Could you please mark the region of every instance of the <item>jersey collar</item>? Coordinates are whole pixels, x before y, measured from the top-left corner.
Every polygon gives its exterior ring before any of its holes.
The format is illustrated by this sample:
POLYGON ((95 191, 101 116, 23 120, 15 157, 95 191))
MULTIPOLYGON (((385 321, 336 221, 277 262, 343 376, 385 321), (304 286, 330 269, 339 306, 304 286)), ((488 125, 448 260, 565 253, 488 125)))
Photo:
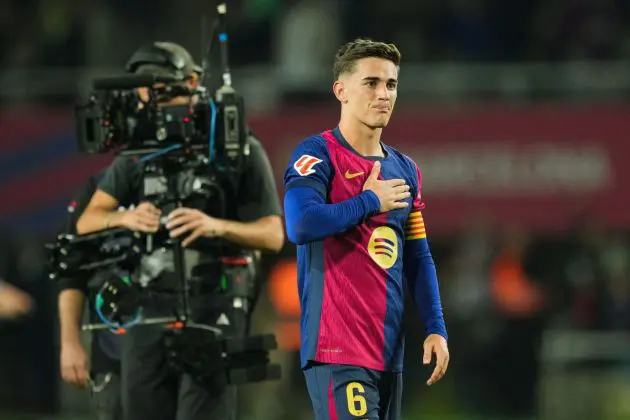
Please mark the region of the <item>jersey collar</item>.
POLYGON ((358 153, 347 141, 344 137, 339 129, 339 127, 335 127, 332 131, 333 135, 339 144, 354 154, 362 158, 373 161, 381 161, 386 159, 390 156, 386 146, 381 142, 381 147, 384 153, 384 157, 376 156, 365 156, 358 153))

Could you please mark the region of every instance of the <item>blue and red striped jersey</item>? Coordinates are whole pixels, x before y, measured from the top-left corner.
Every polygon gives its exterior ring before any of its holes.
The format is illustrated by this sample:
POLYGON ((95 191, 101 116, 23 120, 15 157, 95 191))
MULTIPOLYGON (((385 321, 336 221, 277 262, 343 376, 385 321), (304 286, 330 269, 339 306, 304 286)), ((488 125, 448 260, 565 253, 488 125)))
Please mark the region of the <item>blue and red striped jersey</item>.
MULTIPOLYGON (((291 158, 283 180, 288 197, 292 189, 309 186, 319 192, 327 204, 344 203, 363 194, 363 186, 376 160, 381 162, 380 179, 404 179, 411 189, 408 207, 384 213, 378 213, 378 204, 365 218, 337 233, 298 245, 298 286, 301 308, 301 357, 303 367, 310 361, 361 366, 382 371, 402 371, 404 341, 403 326, 404 294, 403 248, 412 241, 427 238, 421 211, 424 207, 421 197, 421 172, 411 159, 389 146, 383 145, 384 157, 364 157, 357 153, 347 142, 337 128, 308 138, 299 144, 291 158)), ((438 295, 436 309, 441 320, 441 306, 438 295)), ((324 231, 324 226, 311 226, 312 229, 324 231)), ((294 226, 287 226, 290 238, 294 226)))

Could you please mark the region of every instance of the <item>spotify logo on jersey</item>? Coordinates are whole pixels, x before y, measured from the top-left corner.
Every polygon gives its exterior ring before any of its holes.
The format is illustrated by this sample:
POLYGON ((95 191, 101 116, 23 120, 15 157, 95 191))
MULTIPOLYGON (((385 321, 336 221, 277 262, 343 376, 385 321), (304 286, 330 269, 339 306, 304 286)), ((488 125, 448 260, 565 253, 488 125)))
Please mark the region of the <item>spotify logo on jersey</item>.
POLYGON ((382 226, 375 229, 370 238, 368 245, 368 251, 372 259, 382 268, 387 269, 393 266, 397 259, 398 253, 398 241, 396 233, 391 228, 382 226))

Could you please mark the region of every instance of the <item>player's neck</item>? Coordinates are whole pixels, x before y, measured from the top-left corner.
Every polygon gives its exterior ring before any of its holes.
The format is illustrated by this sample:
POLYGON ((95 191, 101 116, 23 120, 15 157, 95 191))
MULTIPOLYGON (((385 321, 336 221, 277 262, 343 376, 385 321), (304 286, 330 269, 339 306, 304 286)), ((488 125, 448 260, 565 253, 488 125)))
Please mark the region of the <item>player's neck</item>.
POLYGON ((382 128, 371 128, 357 121, 349 121, 342 118, 339 124, 339 130, 348 143, 355 151, 364 156, 384 156, 380 141, 382 132, 382 128))

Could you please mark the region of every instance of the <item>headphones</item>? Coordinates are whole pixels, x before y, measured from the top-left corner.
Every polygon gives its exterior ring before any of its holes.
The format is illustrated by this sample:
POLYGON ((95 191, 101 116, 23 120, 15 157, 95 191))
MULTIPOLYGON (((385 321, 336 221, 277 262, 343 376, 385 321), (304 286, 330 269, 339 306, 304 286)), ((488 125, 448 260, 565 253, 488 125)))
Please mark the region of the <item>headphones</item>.
POLYGON ((181 47, 175 48, 168 47, 175 44, 157 42, 152 44, 141 47, 131 56, 126 65, 126 71, 130 73, 136 73, 142 66, 154 66, 168 71, 171 75, 180 80, 190 77, 192 73, 202 73, 202 69, 191 60, 191 58, 184 55, 185 50, 181 47), (177 52, 179 48, 183 49, 182 53, 177 52))

